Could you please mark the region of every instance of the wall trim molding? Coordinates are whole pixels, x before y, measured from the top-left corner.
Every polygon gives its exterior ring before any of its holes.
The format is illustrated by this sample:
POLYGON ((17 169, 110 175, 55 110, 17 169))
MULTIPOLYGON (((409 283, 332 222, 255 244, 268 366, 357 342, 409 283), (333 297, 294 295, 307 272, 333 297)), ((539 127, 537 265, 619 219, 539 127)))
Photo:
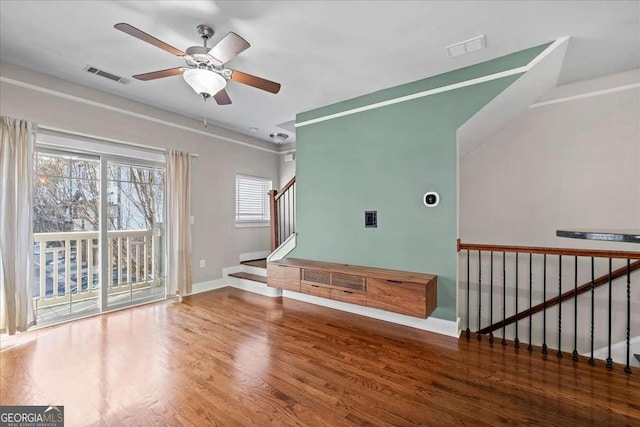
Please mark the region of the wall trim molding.
POLYGON ((610 88, 599 90, 587 92, 581 94, 570 96, 557 98, 532 104, 529 108, 535 108, 578 100, 588 98, 594 97, 601 96, 622 91, 630 90, 640 88, 640 82, 634 83, 610 88))
POLYGON ((175 128, 218 139, 255 149, 275 154, 281 154, 279 151, 261 147, 232 138, 209 132, 204 131, 176 123, 126 109, 87 99, 33 84, 14 79, 4 76, 0 76, 0 82, 32 90, 60 98, 103 109, 145 120, 175 128))
POLYGON ((514 75, 526 73, 543 59, 556 49, 557 46, 570 38, 565 36, 557 39, 527 64, 523 66, 484 76, 420 92, 366 105, 359 107, 301 122, 294 124, 296 128, 313 124, 370 110, 441 93, 495 80, 514 75))
POLYGON ((192 291, 187 295, 193 295, 211 290, 220 289, 228 286, 228 282, 227 278, 223 277, 224 278, 202 282, 192 284, 192 291))

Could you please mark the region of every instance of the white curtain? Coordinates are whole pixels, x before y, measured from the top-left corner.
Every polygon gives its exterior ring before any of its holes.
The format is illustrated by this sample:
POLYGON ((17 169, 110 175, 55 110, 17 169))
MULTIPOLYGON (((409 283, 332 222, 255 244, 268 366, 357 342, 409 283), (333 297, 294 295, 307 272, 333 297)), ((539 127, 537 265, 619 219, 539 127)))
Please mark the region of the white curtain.
POLYGON ((34 323, 34 315, 32 295, 33 281, 33 253, 32 188, 34 138, 32 129, 35 129, 35 124, 22 120, 0 117, 0 132, 0 332, 11 335, 19 331, 24 331, 34 323))
POLYGON ((191 182, 190 178, 191 160, 189 153, 171 150, 166 154, 166 190, 167 212, 166 224, 167 236, 167 294, 183 296, 190 293, 192 284, 191 267, 191 246, 192 242, 191 231, 191 213, 190 209, 191 203, 191 182))

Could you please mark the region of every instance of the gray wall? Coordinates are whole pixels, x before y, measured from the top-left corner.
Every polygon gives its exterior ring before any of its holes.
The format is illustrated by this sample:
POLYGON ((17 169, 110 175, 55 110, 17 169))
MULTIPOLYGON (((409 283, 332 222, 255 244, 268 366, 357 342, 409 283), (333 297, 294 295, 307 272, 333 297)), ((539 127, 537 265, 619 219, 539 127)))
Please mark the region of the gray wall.
POLYGON ((278 169, 279 155, 265 150, 273 150, 274 146, 211 125, 206 130, 200 122, 47 76, 2 63, 0 71, 3 80, 0 84, 0 114, 35 121, 41 125, 104 138, 124 141, 156 147, 177 149, 199 154, 199 158, 193 159, 192 186, 192 212, 195 218, 193 229, 193 283, 221 278, 221 268, 237 264, 241 253, 269 250, 269 228, 235 228, 235 174, 240 173, 271 178, 275 184, 279 179, 278 169), (202 134, 122 113, 116 109, 121 109, 206 132, 202 134), (237 140, 252 147, 229 142, 225 138, 237 140), (206 268, 199 268, 199 259, 206 259, 206 268), (57 93, 46 93, 50 90, 57 93), (214 132, 222 137, 214 136, 214 132))

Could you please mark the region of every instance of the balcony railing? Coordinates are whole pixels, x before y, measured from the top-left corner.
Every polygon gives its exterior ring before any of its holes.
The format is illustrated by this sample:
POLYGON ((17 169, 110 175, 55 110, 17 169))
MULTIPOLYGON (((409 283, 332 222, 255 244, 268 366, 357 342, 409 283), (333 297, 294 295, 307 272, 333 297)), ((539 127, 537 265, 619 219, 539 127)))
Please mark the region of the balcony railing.
MULTIPOLYGON (((35 264, 34 269, 34 306, 36 310, 47 307, 51 307, 94 299, 98 299, 100 291, 100 282, 99 231, 75 231, 71 232, 34 233, 35 264)), ((108 244, 108 275, 106 282, 108 297, 151 288, 159 284, 160 260, 156 253, 159 246, 160 230, 125 230, 107 232, 108 244)))

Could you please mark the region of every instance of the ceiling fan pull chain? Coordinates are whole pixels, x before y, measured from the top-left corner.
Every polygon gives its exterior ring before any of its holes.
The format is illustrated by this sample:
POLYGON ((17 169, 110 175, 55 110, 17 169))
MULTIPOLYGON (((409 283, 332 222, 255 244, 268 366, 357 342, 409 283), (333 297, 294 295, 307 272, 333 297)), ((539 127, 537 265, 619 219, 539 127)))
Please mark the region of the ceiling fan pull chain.
POLYGON ((204 96, 203 94, 203 109, 204 125, 205 129, 207 126, 206 107, 206 104, 207 96, 204 96))

